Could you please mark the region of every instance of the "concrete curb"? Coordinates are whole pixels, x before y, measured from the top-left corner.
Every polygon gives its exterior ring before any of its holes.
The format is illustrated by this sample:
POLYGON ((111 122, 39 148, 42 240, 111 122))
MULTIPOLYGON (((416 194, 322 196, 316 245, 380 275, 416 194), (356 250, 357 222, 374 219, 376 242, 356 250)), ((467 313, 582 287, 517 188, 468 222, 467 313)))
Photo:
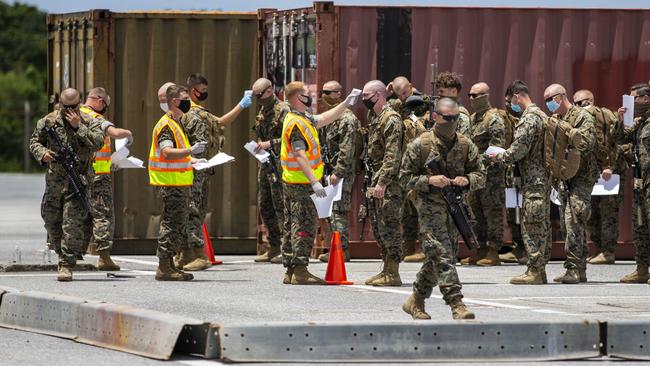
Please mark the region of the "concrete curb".
POLYGON ((496 323, 472 321, 433 323, 424 321, 392 322, 297 322, 251 323, 220 325, 189 318, 128 306, 85 300, 74 297, 0 287, 0 327, 16 329, 61 337, 79 342, 167 361, 174 352, 232 362, 443 362, 555 361, 609 356, 627 359, 650 360, 650 321, 620 321, 502 322, 496 323))
MULTIPOLYGON (((59 269, 57 264, 8 264, 6 265, 0 265, 0 272, 35 272, 44 271, 55 272, 59 269)), ((99 271, 95 265, 88 263, 84 263, 82 264, 76 264, 72 271, 99 271)))

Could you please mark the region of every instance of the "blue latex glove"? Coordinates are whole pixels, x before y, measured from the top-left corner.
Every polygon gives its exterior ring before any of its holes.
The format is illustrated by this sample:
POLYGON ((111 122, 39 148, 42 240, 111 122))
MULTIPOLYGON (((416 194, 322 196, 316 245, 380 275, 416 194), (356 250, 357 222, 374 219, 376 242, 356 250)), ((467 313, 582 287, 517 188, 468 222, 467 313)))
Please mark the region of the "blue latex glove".
POLYGON ((248 95, 246 95, 240 100, 239 105, 242 109, 245 109, 251 106, 252 102, 252 96, 248 95))

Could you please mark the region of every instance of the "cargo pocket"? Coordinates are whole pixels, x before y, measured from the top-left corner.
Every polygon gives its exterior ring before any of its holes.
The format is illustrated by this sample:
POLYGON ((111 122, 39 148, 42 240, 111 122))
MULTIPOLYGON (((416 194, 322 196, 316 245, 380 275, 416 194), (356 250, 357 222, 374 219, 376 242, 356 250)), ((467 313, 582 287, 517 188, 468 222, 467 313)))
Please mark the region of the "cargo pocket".
POLYGON ((545 201, 541 193, 533 193, 531 194, 527 194, 524 199, 524 220, 529 223, 536 223, 545 222, 546 216, 547 211, 544 206, 545 205, 545 201))

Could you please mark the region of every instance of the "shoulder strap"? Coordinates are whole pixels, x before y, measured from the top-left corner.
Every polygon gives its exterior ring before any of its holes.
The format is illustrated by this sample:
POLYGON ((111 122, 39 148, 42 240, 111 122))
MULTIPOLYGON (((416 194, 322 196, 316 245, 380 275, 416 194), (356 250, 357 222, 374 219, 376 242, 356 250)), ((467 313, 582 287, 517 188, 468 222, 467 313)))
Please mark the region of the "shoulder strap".
POLYGON ((421 149, 420 156, 422 162, 426 163, 426 160, 430 154, 434 140, 435 139, 433 131, 427 131, 420 136, 421 149))
POLYGON ((458 141, 462 148, 464 160, 466 162, 468 161, 469 145, 469 141, 467 137, 459 133, 457 133, 458 141))

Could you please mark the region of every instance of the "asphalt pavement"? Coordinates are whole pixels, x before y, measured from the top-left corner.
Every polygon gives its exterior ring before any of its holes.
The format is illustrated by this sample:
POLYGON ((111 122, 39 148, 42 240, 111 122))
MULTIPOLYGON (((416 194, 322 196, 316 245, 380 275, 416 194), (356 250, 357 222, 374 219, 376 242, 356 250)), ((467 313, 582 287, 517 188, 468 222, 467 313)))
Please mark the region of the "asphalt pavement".
MULTIPOLYGON (((74 272, 75 282, 58 283, 54 272, 0 273, 0 285, 25 290, 36 290, 140 307, 220 323, 255 323, 275 321, 408 321, 411 317, 401 311, 401 305, 409 295, 420 264, 402 264, 400 271, 404 285, 399 288, 374 288, 363 285, 363 281, 381 268, 379 260, 354 260, 347 265, 348 278, 356 284, 351 286, 291 286, 282 284, 283 268, 279 265, 253 263, 252 256, 220 256, 225 263, 195 274, 195 281, 182 283, 156 282, 154 276, 157 262, 155 256, 116 256, 115 261, 124 268, 120 273, 124 278, 110 278, 103 272, 74 272)), ((458 267, 466 302, 476 314, 478 320, 495 321, 531 321, 588 319, 592 320, 647 319, 650 315, 650 285, 622 285, 617 280, 634 268, 634 262, 618 261, 615 265, 593 266, 588 267, 588 283, 576 285, 551 284, 543 286, 515 286, 508 283, 510 278, 523 272, 525 266, 505 265, 490 268, 458 267)), ((20 248, 22 262, 42 263, 45 235, 39 209, 44 183, 43 175, 0 174, 0 262, 5 264, 13 259, 16 246, 20 248)), ((151 365, 163 362, 77 343, 53 337, 0 328, 0 365, 28 364, 33 365, 49 365, 53 364, 80 365, 151 365)), ((450 311, 435 288, 433 295, 425 304, 434 321, 451 321, 450 311)), ((167 364, 215 364, 215 362, 177 356, 167 364)), ((553 262, 547 268, 549 279, 563 272, 562 262, 553 262)), ((316 275, 325 276, 326 264, 314 262, 309 267, 316 275)), ((614 361, 605 358, 590 361, 566 362, 561 364, 601 364, 614 361)), ((86 255, 86 260, 92 263, 97 259, 86 255)))

